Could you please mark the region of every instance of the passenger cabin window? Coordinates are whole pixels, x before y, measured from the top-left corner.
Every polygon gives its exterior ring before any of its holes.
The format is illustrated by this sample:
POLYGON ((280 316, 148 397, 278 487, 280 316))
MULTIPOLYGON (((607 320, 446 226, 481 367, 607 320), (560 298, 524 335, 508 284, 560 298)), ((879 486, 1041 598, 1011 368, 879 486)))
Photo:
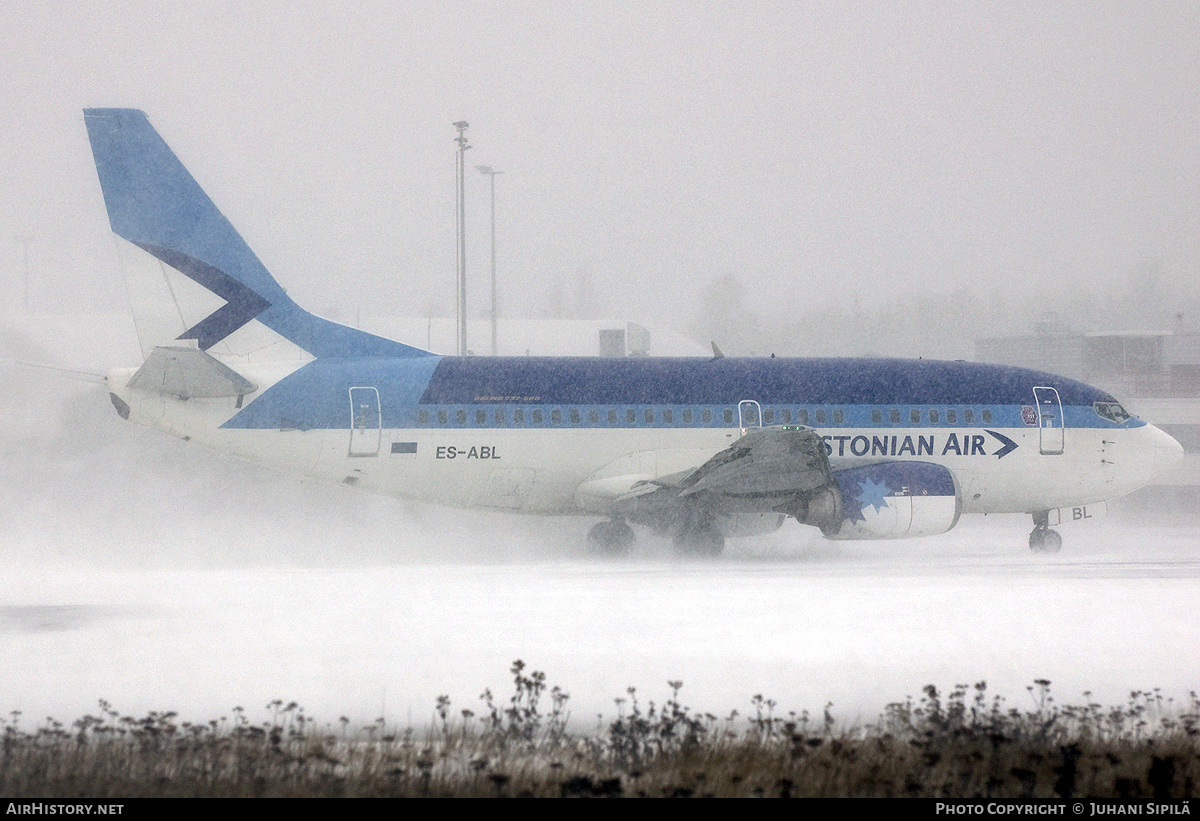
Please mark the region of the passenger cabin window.
POLYGON ((445 409, 439 409, 437 413, 439 425, 448 425, 448 411, 445 409))
POLYGON ((786 408, 781 411, 782 423, 789 426, 792 422, 792 412, 790 408, 786 408))
POLYGON ((682 422, 687 425, 693 424, 693 412, 690 408, 682 410, 682 422))
POLYGON ((872 423, 878 425, 882 423, 882 414, 881 410, 877 409, 872 409, 872 423))
POLYGON ((970 424, 974 422, 974 414, 973 409, 964 409, 964 423, 970 424))
POLYGON ((957 414, 956 410, 952 409, 948 409, 946 413, 946 417, 947 423, 952 424, 957 424, 957 414))
POLYGON ((723 411, 723 417, 725 424, 733 424, 733 411, 729 408, 725 408, 723 411))
POLYGON ((467 421, 467 413, 465 409, 461 409, 456 412, 456 424, 461 426, 465 426, 467 421))
POLYGON ((701 414, 702 423, 707 425, 712 423, 712 414, 711 409, 707 408, 703 408, 701 414))
POLYGON ((897 409, 891 409, 889 412, 889 417, 892 424, 900 424, 901 420, 901 412, 897 409))
POLYGON ((422 426, 428 425, 429 421, 429 413, 427 409, 420 409, 418 412, 418 424, 422 426))
POLYGON ((543 411, 540 409, 534 409, 531 414, 533 424, 539 425, 543 423, 543 411))
POLYGON ((579 408, 572 408, 570 411, 570 420, 572 424, 579 424, 581 420, 579 408))
POLYGON ((669 408, 663 410, 662 415, 662 419, 664 423, 669 424, 673 424, 673 410, 669 408))
POLYGON ((928 419, 931 424, 937 424, 939 420, 939 412, 935 409, 930 409, 928 413, 928 419))
POLYGON ((774 425, 775 414, 774 409, 769 408, 763 410, 763 423, 766 425, 774 425))
POLYGON ((817 409, 815 415, 817 425, 818 424, 826 424, 826 413, 824 409, 817 409))
POLYGON ((982 419, 985 424, 992 424, 992 414, 989 408, 982 411, 982 419))
POLYGON ((588 414, 588 418, 589 424, 594 426, 598 424, 599 417, 597 409, 589 409, 588 414))
POLYGON ((655 418, 655 412, 651 409, 646 409, 644 412, 644 418, 645 424, 650 425, 654 424, 655 418))
POLYGON ((607 420, 609 425, 617 425, 617 410, 610 408, 607 412, 607 420))
POLYGON ((920 424, 921 419, 920 415, 920 411, 917 409, 910 409, 910 420, 912 424, 920 424))
POLYGON ((844 413, 842 409, 835 409, 833 412, 833 423, 839 425, 844 424, 844 413))
POLYGON ((802 425, 807 425, 809 420, 808 417, 808 413, 807 409, 798 409, 798 423, 802 425))
POLYGON ((524 417, 524 409, 518 408, 513 410, 513 423, 516 425, 523 425, 525 420, 524 417))
POLYGON ((555 408, 551 410, 551 423, 555 425, 560 425, 562 422, 562 417, 560 409, 555 408))
POLYGON ((626 422, 628 425, 632 425, 636 424, 636 413, 634 409, 626 409, 626 422))

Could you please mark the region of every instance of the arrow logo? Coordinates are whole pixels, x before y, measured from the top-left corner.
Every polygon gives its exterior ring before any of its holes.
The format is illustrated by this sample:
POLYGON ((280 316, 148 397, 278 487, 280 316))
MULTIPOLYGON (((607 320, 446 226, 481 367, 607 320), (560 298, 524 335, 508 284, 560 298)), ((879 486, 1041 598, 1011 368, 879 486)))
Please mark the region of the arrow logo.
POLYGON ((257 293, 224 272, 208 264, 173 250, 143 243, 135 243, 139 247, 220 297, 226 300, 226 304, 184 332, 178 340, 195 339, 200 350, 205 350, 227 337, 262 313, 271 303, 257 293))
POLYGON ((1002 458, 1009 453, 1016 449, 1018 445, 1015 441, 995 431, 985 429, 985 432, 997 438, 1004 446, 994 454, 998 458, 1002 458))

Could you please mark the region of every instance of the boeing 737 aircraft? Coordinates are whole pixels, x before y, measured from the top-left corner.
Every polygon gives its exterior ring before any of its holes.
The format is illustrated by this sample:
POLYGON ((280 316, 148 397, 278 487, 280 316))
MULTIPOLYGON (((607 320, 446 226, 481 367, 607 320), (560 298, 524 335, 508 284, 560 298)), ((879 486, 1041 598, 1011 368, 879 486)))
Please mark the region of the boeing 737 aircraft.
POLYGON ((1035 551, 1058 550, 1062 540, 1050 526, 1057 510, 1107 500, 1139 488, 1183 458, 1181 446, 1162 431, 1126 413, 1112 395, 1050 373, 985 364, 887 359, 726 358, 714 347, 714 358, 497 358, 441 356, 316 317, 296 306, 138 110, 88 109, 85 119, 107 210, 127 280, 144 363, 108 374, 112 402, 122 417, 259 463, 398 497, 455 506, 600 517, 587 538, 595 548, 620 554, 633 546, 632 522, 669 536, 683 552, 718 554, 728 537, 773 531, 789 516, 833 539, 882 539, 943 533, 964 513, 1027 512, 1034 516, 1029 545, 1035 551))

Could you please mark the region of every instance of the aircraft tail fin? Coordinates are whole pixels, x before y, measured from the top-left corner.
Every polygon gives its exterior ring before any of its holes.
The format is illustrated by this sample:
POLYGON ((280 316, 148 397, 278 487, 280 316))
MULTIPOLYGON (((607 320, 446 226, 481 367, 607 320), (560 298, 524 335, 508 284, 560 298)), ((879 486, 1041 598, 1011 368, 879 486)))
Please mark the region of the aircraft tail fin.
POLYGON ((425 351, 316 317, 294 303, 154 129, 143 112, 133 109, 84 109, 85 121, 112 229, 116 235, 143 354, 148 358, 155 347, 191 340, 200 351, 253 359, 290 358, 301 354, 297 347, 312 357, 425 356, 425 351))

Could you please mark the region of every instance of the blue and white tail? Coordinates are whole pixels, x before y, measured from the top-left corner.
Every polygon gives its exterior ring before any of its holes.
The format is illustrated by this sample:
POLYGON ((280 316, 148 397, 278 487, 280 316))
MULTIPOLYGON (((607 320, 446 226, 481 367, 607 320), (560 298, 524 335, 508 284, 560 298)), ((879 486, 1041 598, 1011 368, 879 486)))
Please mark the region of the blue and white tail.
POLYGON ((424 351, 316 317, 295 305, 138 109, 85 109, 85 121, 111 225, 116 236, 141 346, 147 359, 155 347, 190 339, 200 350, 235 360, 256 361, 317 357, 410 357, 428 355, 424 351))

